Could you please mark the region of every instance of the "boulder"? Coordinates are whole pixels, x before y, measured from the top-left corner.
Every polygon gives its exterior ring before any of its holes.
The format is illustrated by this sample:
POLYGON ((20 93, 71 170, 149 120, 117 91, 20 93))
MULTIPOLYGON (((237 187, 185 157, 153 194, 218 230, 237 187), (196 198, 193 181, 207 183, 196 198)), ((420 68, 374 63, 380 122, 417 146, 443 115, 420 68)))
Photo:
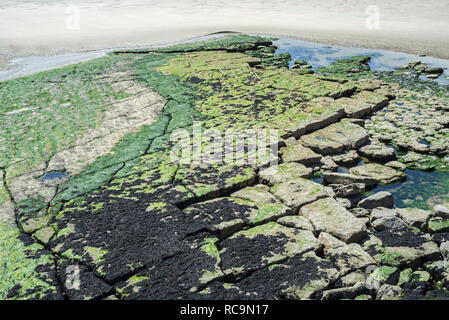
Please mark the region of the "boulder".
POLYGON ((444 218, 449 218, 449 204, 442 204, 434 206, 433 211, 436 216, 444 218))
POLYGON ((358 203, 358 207, 364 208, 367 209, 373 209, 379 207, 389 208, 393 208, 394 206, 394 201, 393 197, 390 192, 381 191, 364 199, 358 203))
POLYGON ((344 198, 344 197, 348 197, 362 194, 366 190, 365 185, 366 184, 359 183, 356 183, 352 184, 348 184, 344 185, 336 184, 332 184, 328 185, 334 190, 336 196, 344 198))
POLYGON ((436 218, 431 218, 428 223, 428 231, 432 233, 444 233, 449 232, 449 219, 444 219, 440 217, 434 217, 436 218))
POLYGON ((447 261, 449 260, 449 243, 448 241, 444 241, 446 242, 441 243, 440 248, 441 253, 444 259, 447 261))
POLYGON ((300 210, 299 214, 307 218, 312 224, 317 231, 324 231, 337 238, 347 243, 359 241, 366 236, 366 226, 364 222, 354 216, 347 210, 344 207, 340 206, 336 200, 332 198, 324 198, 304 206, 300 210))

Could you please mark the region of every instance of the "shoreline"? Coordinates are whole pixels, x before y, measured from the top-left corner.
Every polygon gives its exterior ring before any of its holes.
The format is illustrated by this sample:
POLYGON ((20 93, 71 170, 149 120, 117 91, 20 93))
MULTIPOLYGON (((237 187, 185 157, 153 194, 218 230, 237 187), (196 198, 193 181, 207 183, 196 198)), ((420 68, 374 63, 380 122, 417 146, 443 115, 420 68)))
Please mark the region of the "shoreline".
MULTIPOLYGON (((0 58, 0 81, 8 80, 74 64, 102 57, 111 52, 118 50, 152 48, 157 48, 174 45, 182 43, 201 41, 230 34, 245 34, 245 32, 227 30, 198 35, 194 34, 182 39, 172 39, 161 42, 155 42, 148 44, 141 44, 125 46, 104 47, 82 51, 56 50, 47 49, 39 55, 30 55, 27 53, 22 53, 18 56, 7 57, 8 64, 2 63, 0 58), (26 65, 34 65, 26 71, 26 65)), ((300 40, 323 45, 379 50, 384 50, 404 54, 409 54, 444 59, 449 59, 449 46, 447 49, 442 45, 440 49, 445 54, 428 54, 425 47, 420 47, 402 46, 399 44, 393 45, 392 41, 384 40, 386 41, 373 42, 351 38, 346 40, 337 38, 331 39, 327 37, 314 36, 310 34, 306 35, 301 35, 289 33, 276 33, 248 32, 248 34, 264 36, 266 37, 289 38, 295 40, 300 40)))
POLYGON ((75 53, 114 49, 163 46, 220 32, 229 31, 251 34, 279 36, 325 44, 351 47, 377 49, 449 59, 449 38, 444 34, 449 28, 449 0, 437 0, 431 5, 415 0, 399 0, 392 3, 386 0, 336 0, 332 2, 321 0, 285 0, 278 2, 259 0, 228 1, 212 0, 206 3, 190 0, 180 3, 174 0, 154 1, 150 5, 144 0, 131 0, 125 3, 119 3, 109 0, 71 0, 34 0, 20 4, 11 0, 5 0, 0 6, 0 71, 12 67, 8 64, 14 59, 33 56, 52 56, 63 53, 75 53), (370 25, 369 7, 377 9, 377 26, 370 25))

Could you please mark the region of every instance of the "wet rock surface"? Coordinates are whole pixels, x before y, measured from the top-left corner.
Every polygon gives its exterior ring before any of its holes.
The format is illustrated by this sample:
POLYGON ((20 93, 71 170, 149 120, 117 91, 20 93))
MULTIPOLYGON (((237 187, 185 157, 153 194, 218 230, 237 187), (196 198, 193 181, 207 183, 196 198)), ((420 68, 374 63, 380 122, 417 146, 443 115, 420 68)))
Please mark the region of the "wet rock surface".
MULTIPOLYGON (((276 48, 269 39, 254 36, 234 35, 221 39, 160 49, 150 53, 124 52, 82 66, 32 76, 21 83, 10 81, 0 88, 0 102, 6 89, 17 98, 8 101, 9 129, 20 124, 27 128, 14 133, 2 126, 3 155, 0 162, 0 260, 8 266, 0 276, 1 299, 271 299, 441 299, 449 297, 448 235, 449 223, 447 200, 434 202, 433 210, 395 207, 395 199, 389 192, 364 193, 378 186, 405 181, 409 169, 448 170, 448 96, 432 87, 416 91, 404 85, 403 74, 371 74, 368 57, 340 59, 330 66, 313 71, 305 61, 296 61, 289 71, 289 54, 274 55, 276 48), (224 142, 214 139, 204 140, 200 146, 192 144, 191 154, 180 150, 170 135, 180 128, 189 142, 199 120, 204 130, 246 132, 250 146, 238 157, 214 152, 224 142), (263 155, 249 147, 258 139, 251 135, 253 129, 277 130, 278 138, 264 143, 263 155), (62 122, 52 127, 43 126, 50 114, 62 122), (68 88, 76 95, 71 99, 64 95, 68 88), (36 108, 28 108, 29 101, 36 101, 36 108)), ((407 67, 421 74, 439 74, 439 70, 417 63, 407 67)))

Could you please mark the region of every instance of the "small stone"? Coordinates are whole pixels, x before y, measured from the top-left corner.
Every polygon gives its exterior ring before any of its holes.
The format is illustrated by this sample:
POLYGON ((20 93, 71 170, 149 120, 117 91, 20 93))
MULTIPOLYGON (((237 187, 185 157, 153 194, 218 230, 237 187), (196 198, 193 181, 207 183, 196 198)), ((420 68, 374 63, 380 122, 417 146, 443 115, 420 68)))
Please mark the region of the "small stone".
POLYGON ((330 156, 326 156, 321 159, 321 169, 327 171, 337 171, 339 167, 332 159, 330 156))
POLYGON ((403 291, 400 287, 387 284, 383 284, 385 285, 381 286, 377 293, 376 299, 379 300, 395 300, 399 299, 402 295, 403 291))
POLYGON ((436 216, 444 218, 449 218, 449 204, 442 204, 434 206, 433 211, 434 212, 436 216))
POLYGON ((354 150, 350 150, 346 152, 341 154, 332 156, 333 161, 338 164, 341 165, 346 166, 354 164, 358 162, 359 161, 359 157, 358 153, 354 150))
POLYGON ((307 179, 311 177, 313 173, 313 170, 304 166, 303 164, 292 162, 287 162, 281 164, 277 166, 272 166, 266 169, 260 170, 260 179, 262 183, 265 183, 271 186, 297 178, 303 178, 307 179))
POLYGON ((329 185, 334 191, 336 196, 341 198, 353 196, 357 195, 361 195, 361 194, 366 191, 365 184, 359 183, 355 183, 353 184, 345 184, 347 185, 333 184, 329 185))
POLYGON ((358 206, 362 208, 369 209, 373 209, 379 207, 389 208, 393 208, 394 206, 394 201, 393 196, 388 192, 382 191, 375 194, 364 199, 358 203, 358 206))
POLYGON ((442 233, 449 232, 449 219, 444 219, 440 217, 437 217, 430 219, 428 225, 428 231, 432 233, 442 233))
POLYGON ((321 232, 319 236, 318 235, 318 239, 323 246, 325 247, 325 251, 330 248, 337 248, 342 246, 346 244, 342 241, 325 232, 321 232))
POLYGON ((347 287, 329 290, 323 292, 321 299, 324 300, 333 300, 348 299, 352 299, 363 294, 369 293, 369 289, 367 288, 365 283, 361 282, 358 283, 351 287, 347 287))
POLYGON ((369 277, 370 277, 372 281, 380 286, 384 284, 389 284, 394 285, 395 283, 396 285, 399 280, 400 276, 400 272, 398 268, 389 266, 381 266, 373 271, 370 275, 369 277))
POLYGON ((340 153, 345 149, 347 150, 356 148, 364 144, 368 139, 368 134, 365 129, 348 121, 342 120, 323 129, 318 130, 310 134, 302 136, 300 140, 306 147, 310 148, 316 152, 325 155, 340 153))
POLYGON ((411 278, 411 282, 427 282, 431 280, 431 275, 429 272, 420 270, 422 271, 417 271, 413 272, 411 278))
POLYGON ((359 218, 364 218, 369 216, 370 215, 370 211, 366 209, 357 207, 358 208, 353 208, 349 210, 353 215, 359 218))
POLYGON ((346 287, 351 287, 360 282, 366 282, 366 276, 363 272, 357 271, 353 272, 352 272, 338 280, 335 285, 337 288, 346 287))
POLYGON ((407 168, 408 167, 404 164, 398 161, 390 161, 385 164, 385 166, 390 167, 397 170, 401 171, 405 171, 407 168))
POLYGON ((33 235, 34 238, 43 243, 46 244, 48 243, 55 233, 54 229, 51 227, 47 227, 36 231, 33 235))
POLYGON ((413 271, 411 268, 407 268, 407 269, 402 270, 400 274, 399 280, 397 284, 397 286, 401 287, 404 283, 410 282, 412 277, 413 271))
POLYGON ((378 219, 384 218, 388 218, 395 217, 398 215, 395 209, 391 209, 383 207, 379 207, 372 210, 370 216, 370 221, 373 222, 378 219))
POLYGON ((449 261, 449 242, 447 241, 442 243, 441 242, 440 249, 441 253, 445 260, 448 261, 449 261))
POLYGON ((312 225, 305 217, 299 216, 287 216, 281 218, 277 220, 278 223, 287 227, 290 227, 299 229, 303 230, 314 231, 314 229, 312 225))

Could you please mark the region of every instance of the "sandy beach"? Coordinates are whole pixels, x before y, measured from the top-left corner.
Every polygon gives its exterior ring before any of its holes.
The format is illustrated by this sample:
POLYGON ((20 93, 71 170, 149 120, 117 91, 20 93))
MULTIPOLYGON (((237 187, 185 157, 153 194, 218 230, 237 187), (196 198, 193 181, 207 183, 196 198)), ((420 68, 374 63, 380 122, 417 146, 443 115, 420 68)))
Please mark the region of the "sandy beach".
POLYGON ((132 0, 128 1, 102 0, 87 1, 83 0, 39 0, 21 1, 3 0, 0 4, 0 65, 2 69, 11 68, 10 59, 28 56, 44 56, 69 52, 76 52, 121 47, 155 46, 193 38, 214 32, 227 31, 279 35, 331 44, 384 49, 445 58, 449 58, 449 38, 446 33, 449 28, 449 0, 433 1, 431 5, 426 2, 414 0, 405 1, 367 0, 358 1, 350 0, 296 0, 272 1, 257 0, 235 1, 214 0, 210 1, 194 0, 183 1, 165 0, 132 0))

